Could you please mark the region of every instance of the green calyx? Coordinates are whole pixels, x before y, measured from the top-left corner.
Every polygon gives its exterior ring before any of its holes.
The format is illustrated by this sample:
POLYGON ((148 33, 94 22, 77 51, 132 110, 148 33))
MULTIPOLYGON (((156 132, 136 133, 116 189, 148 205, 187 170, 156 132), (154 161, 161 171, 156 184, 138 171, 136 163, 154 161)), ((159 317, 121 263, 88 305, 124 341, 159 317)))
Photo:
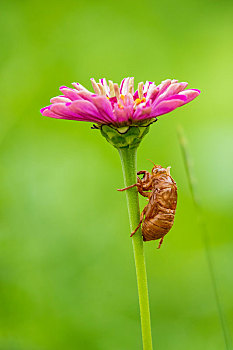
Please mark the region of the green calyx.
POLYGON ((98 126, 98 129, 100 129, 101 133, 106 139, 106 140, 116 148, 118 149, 127 148, 137 148, 139 145, 144 136, 149 132, 149 127, 151 123, 155 121, 156 120, 151 120, 148 122, 143 124, 137 125, 126 126, 120 127, 116 127, 112 125, 102 125, 98 126))

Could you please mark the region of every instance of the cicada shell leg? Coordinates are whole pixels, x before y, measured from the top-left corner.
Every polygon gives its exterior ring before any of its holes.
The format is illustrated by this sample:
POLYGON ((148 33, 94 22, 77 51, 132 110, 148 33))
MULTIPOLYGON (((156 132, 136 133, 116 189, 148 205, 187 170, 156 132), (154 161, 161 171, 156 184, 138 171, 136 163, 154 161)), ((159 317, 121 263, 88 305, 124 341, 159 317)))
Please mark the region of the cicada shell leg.
POLYGON ((161 249, 160 248, 163 242, 164 238, 163 236, 159 242, 159 244, 157 248, 157 249, 161 249))
POLYGON ((137 186, 137 187, 140 193, 140 190, 142 190, 142 185, 141 180, 138 176, 137 178, 137 183, 134 184, 124 188, 120 189, 117 190, 120 191, 124 191, 134 187, 137 186))
POLYGON ((131 233, 130 237, 132 237, 137 231, 140 227, 142 223, 145 213, 147 206, 143 209, 143 210, 140 216, 140 220, 138 225, 135 230, 131 233))
POLYGON ((124 191, 134 187, 138 185, 137 183, 132 185, 131 185, 127 187, 121 189, 117 189, 117 191, 124 191))

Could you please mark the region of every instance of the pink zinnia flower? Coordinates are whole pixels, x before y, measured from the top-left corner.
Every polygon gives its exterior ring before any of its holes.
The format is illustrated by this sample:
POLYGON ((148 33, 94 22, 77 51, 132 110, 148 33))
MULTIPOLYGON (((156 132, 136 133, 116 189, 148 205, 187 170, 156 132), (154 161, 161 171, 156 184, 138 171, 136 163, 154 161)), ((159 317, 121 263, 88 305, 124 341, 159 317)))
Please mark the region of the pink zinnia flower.
POLYGON ((91 80, 95 94, 89 91, 81 85, 77 83, 72 84, 74 88, 70 88, 65 86, 60 87, 60 91, 64 94, 51 99, 51 105, 41 109, 41 115, 56 118, 91 122, 103 125, 113 125, 117 127, 133 125, 139 125, 143 122, 167 113, 191 101, 199 95, 200 91, 196 89, 186 89, 188 83, 167 79, 157 86, 152 82, 147 81, 146 83, 140 82, 136 91, 134 91, 134 78, 129 77, 122 80, 120 87, 111 81, 107 83, 106 79, 100 79, 98 84, 93 78, 91 80))

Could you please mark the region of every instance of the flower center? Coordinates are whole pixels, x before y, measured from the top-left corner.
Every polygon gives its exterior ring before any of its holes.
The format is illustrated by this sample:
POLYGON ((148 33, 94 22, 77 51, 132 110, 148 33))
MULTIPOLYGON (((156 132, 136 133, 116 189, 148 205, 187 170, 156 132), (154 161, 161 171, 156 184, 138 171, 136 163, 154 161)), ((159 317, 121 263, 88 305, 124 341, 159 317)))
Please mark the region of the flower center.
POLYGON ((142 99, 138 98, 134 101, 134 105, 135 107, 141 103, 146 102, 146 98, 144 96, 142 99))
POLYGON ((134 78, 125 78, 121 83, 120 88, 117 83, 113 83, 110 79, 107 84, 106 79, 100 79, 98 83, 93 79, 91 79, 92 84, 95 92, 98 95, 106 96, 111 103, 113 108, 116 103, 119 109, 123 109, 129 105, 133 105, 133 108, 136 109, 138 105, 146 102, 148 98, 146 98, 148 90, 150 84, 151 83, 147 82, 144 87, 143 81, 138 84, 138 89, 134 92, 134 78))

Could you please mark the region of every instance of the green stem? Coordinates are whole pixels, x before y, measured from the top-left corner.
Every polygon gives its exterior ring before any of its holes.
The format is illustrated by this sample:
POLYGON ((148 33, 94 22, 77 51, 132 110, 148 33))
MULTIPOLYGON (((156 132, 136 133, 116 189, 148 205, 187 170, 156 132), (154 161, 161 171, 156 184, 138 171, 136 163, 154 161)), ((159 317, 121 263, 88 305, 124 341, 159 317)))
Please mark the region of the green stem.
MULTIPOLYGON (((143 246, 142 233, 140 228, 132 238, 137 279, 139 300, 141 323, 143 346, 143 350, 152 350, 152 343, 151 330, 150 315, 149 304, 146 269, 143 246)), ((136 183, 136 160, 137 148, 122 148, 118 149, 120 156, 122 165, 125 187, 129 186, 136 183)), ((138 192, 135 187, 126 191, 127 200, 131 232, 136 228, 139 222, 140 218, 140 213, 138 196, 138 192)))

